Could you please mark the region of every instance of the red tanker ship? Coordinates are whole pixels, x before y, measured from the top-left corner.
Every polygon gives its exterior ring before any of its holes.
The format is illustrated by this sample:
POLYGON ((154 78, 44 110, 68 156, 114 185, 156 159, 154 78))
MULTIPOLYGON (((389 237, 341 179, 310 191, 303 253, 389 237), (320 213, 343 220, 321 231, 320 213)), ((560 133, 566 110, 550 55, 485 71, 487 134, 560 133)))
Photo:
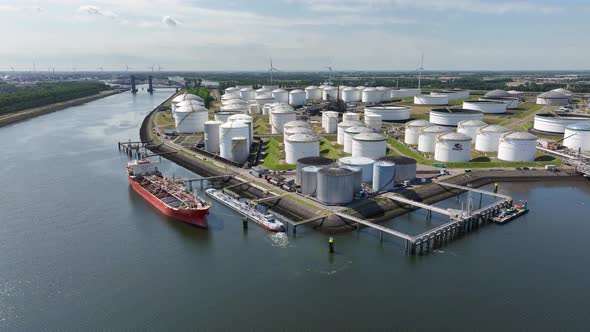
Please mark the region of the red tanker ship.
POLYGON ((207 224, 206 217, 211 203, 204 200, 197 196, 186 191, 183 186, 170 179, 163 177, 153 162, 146 159, 141 159, 128 162, 126 167, 129 181, 134 190, 138 193, 152 205, 165 215, 195 226, 206 228, 207 224))

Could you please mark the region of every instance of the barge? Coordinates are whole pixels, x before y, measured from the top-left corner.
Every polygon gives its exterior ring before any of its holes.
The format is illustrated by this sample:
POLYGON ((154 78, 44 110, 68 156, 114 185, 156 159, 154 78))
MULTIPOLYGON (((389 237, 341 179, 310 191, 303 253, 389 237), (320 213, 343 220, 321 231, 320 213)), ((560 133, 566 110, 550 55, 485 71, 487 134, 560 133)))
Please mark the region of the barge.
POLYGON ((502 209, 498 215, 492 218, 493 222, 499 224, 505 224, 529 212, 526 200, 520 204, 516 204, 509 208, 502 209))

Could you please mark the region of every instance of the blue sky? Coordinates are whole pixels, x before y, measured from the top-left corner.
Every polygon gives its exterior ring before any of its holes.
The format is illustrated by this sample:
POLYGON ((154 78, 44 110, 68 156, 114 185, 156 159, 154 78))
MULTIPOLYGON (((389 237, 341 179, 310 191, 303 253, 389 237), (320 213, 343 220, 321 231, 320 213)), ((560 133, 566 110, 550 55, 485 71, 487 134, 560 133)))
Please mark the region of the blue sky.
POLYGON ((328 65, 341 70, 412 70, 418 67, 421 52, 425 54, 424 68, 434 70, 473 70, 590 69, 590 2, 579 0, 550 1, 490 0, 276 0, 272 1, 148 0, 103 0, 87 1, 65 0, 0 0, 0 70, 30 70, 34 61, 39 69, 69 70, 74 66, 79 70, 94 70, 101 65, 106 70, 123 70, 127 63, 132 69, 143 70, 155 63, 169 70, 264 70, 268 65, 268 57, 272 56, 276 67, 283 70, 319 70, 328 65))

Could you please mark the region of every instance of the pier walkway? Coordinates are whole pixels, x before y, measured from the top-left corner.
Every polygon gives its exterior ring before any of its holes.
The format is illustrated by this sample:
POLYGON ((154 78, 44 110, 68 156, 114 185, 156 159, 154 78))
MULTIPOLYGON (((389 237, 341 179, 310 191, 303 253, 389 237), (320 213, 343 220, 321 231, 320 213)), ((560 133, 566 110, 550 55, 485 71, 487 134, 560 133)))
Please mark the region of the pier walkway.
POLYGON ((469 191, 477 193, 484 194, 497 197, 504 199, 511 199, 511 197, 507 195, 492 192, 479 189, 471 187, 464 186, 450 183, 438 181, 433 182, 439 185, 458 189, 466 191, 469 191))
POLYGON ((441 214, 446 215, 452 218, 460 218, 463 212, 459 210, 450 209, 446 209, 427 204, 409 199, 402 196, 390 193, 381 195, 394 201, 400 202, 405 204, 421 208, 441 214))

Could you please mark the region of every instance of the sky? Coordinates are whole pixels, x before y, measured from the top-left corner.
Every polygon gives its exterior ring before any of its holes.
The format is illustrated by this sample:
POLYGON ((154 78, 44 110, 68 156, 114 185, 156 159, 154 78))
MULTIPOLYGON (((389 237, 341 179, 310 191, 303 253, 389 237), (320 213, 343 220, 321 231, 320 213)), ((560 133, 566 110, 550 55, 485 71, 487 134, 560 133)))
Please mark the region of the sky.
POLYGON ((590 70, 590 0, 294 0, 192 0, 103 0, 87 1, 65 0, 0 0, 0 70, 31 70, 34 62, 38 70, 97 70, 100 66, 106 70, 147 70, 151 65, 161 66, 164 70, 227 71, 261 71, 268 68, 269 56, 277 69, 318 71, 329 65, 336 70, 416 70, 423 53, 425 70, 590 70))

